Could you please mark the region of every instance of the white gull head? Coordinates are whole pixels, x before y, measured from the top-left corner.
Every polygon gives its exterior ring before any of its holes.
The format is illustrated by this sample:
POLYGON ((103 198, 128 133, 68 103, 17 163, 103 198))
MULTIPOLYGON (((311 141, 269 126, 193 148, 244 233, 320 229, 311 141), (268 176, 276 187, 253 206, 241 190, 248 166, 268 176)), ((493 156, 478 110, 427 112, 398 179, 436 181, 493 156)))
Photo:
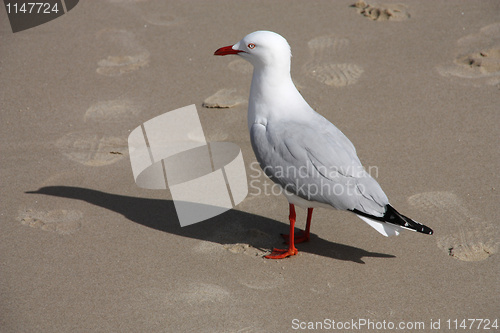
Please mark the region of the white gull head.
POLYGON ((268 31, 257 31, 247 35, 240 41, 234 45, 221 48, 216 51, 214 55, 219 55, 236 54, 253 64, 255 68, 270 67, 280 67, 289 71, 290 65, 291 50, 289 45, 285 38, 276 33, 268 31))
POLYGON ((222 56, 232 54, 240 56, 251 63, 254 67, 252 82, 250 92, 248 116, 248 122, 249 130, 254 123, 267 124, 269 119, 284 120, 292 116, 296 119, 302 118, 313 111, 300 94, 293 83, 290 73, 291 61, 291 50, 287 40, 277 33, 267 31, 257 31, 247 35, 236 44, 220 48, 213 54, 222 56))

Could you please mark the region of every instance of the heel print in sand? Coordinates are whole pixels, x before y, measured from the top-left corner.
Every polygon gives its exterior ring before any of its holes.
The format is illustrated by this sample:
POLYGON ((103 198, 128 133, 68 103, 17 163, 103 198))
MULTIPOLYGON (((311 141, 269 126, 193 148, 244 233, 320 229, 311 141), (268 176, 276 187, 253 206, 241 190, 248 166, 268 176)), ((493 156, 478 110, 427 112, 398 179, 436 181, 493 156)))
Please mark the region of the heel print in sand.
POLYGON ((486 259, 497 251, 499 243, 499 231, 494 226, 471 215, 463 201, 453 193, 449 192, 426 192, 411 196, 408 200, 411 205, 416 207, 427 213, 429 224, 435 226, 436 235, 438 242, 438 246, 451 256, 457 259, 465 261, 478 261, 486 259), (431 220, 436 224, 431 224, 431 220))
POLYGON ((358 13, 372 20, 377 21, 402 21, 406 20, 410 18, 410 14, 406 5, 402 4, 369 4, 362 0, 360 0, 351 6, 357 8, 358 13))
POLYGON ((166 1, 133 0, 107 0, 107 2, 117 6, 142 19, 145 23, 157 26, 172 27, 182 25, 186 23, 183 18, 171 13, 171 5, 166 1))
POLYGON ((452 65, 445 65, 437 67, 438 72, 443 76, 458 79, 463 82, 479 86, 484 84, 491 85, 500 85, 500 22, 483 27, 478 33, 468 35, 458 40, 457 45, 457 54, 452 65))
POLYGON ((270 235, 258 229, 246 229, 236 221, 222 231, 218 231, 213 234, 213 242, 206 241, 202 241, 194 248, 194 252, 199 253, 203 253, 211 255, 215 252, 221 253, 221 248, 231 253, 241 255, 241 254, 260 259, 265 254, 269 252, 268 250, 272 248, 273 240, 270 235), (244 243, 240 242, 245 239, 244 243))
POLYGON ((231 108, 246 102, 246 99, 239 95, 237 93, 236 89, 220 89, 214 94, 205 99, 202 106, 206 108, 231 108))
POLYGON ((105 50, 110 54, 105 58, 98 61, 98 67, 95 71, 99 74, 107 76, 120 76, 120 75, 135 71, 149 64, 150 55, 149 51, 145 49, 138 43, 134 34, 125 30, 119 29, 103 29, 97 33, 96 38, 100 49, 105 50))
MULTIPOLYGON (((214 94, 210 96, 205 99, 202 106, 206 108, 231 108, 236 106, 247 102, 247 98, 243 97, 236 89, 232 88, 225 88, 219 90, 214 94)), ((232 61, 228 64, 228 68, 233 71, 244 74, 251 74, 253 71, 253 66, 245 60, 241 59, 237 59, 232 61)))
POLYGON ((117 99, 119 100, 100 101, 90 106, 85 113, 82 120, 92 126, 92 129, 68 133, 56 141, 56 146, 62 154, 71 160, 87 166, 103 166, 112 164, 121 160, 128 156, 128 151, 127 138, 123 136, 123 130, 120 130, 121 125, 136 120, 142 111, 141 105, 132 101, 125 99, 117 99), (96 133, 96 128, 100 128, 99 133, 110 133, 105 135, 96 133), (116 136, 111 134, 115 132, 116 136))
POLYGON ((81 223, 80 221, 83 215, 79 210, 69 210, 59 209, 48 211, 39 211, 31 209, 24 209, 19 212, 17 219, 24 225, 30 226, 30 227, 60 234, 72 234, 78 231, 81 227, 81 223))
POLYGON ((56 143, 57 149, 58 147, 62 154, 71 160, 87 166, 102 166, 112 164, 128 156, 127 139, 119 137, 102 135, 85 131, 83 132, 75 132, 69 133, 60 138, 56 143))
POLYGON ((340 87, 355 84, 363 72, 363 70, 359 65, 348 63, 334 63, 338 57, 337 53, 347 48, 350 43, 348 39, 331 35, 329 36, 321 36, 313 39, 308 42, 308 47, 311 53, 311 60, 303 66, 304 72, 310 77, 324 84, 331 86, 340 87))

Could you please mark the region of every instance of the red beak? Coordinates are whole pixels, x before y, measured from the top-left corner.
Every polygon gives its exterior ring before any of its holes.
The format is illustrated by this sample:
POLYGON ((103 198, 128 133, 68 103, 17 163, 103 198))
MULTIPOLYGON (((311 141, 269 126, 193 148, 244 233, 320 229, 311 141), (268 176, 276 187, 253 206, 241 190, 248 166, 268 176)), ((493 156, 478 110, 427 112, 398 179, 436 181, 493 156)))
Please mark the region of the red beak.
POLYGON ((224 56, 225 55, 237 54, 245 51, 238 50, 234 50, 232 45, 228 46, 226 46, 218 49, 218 50, 215 51, 214 55, 224 56))

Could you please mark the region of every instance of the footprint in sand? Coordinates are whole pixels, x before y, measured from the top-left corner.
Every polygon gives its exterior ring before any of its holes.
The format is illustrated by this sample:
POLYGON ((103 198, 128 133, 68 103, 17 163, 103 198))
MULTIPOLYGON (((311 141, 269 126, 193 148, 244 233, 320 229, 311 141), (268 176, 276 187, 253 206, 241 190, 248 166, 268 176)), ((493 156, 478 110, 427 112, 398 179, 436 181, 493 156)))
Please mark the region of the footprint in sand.
POLYGON ((377 4, 371 5, 362 0, 360 0, 351 6, 357 8, 358 13, 370 19, 377 21, 402 21, 406 20, 410 18, 410 14, 406 5, 402 4, 383 4, 379 5, 377 4))
POLYGON ((477 33, 468 35, 458 40, 457 45, 458 45, 457 54, 452 65, 437 66, 437 70, 442 76, 468 79, 467 82, 478 86, 483 84, 492 85, 500 85, 500 23, 495 23, 484 27, 477 33))
POLYGON ((236 89, 221 89, 211 96, 205 99, 202 106, 206 108, 230 108, 246 102, 246 99, 236 94, 236 89))
POLYGON ((257 229, 250 229, 245 231, 241 231, 237 234, 221 234, 217 236, 221 241, 216 243, 207 241, 201 241, 194 249, 195 252, 200 253, 204 253, 210 255, 217 253, 221 253, 225 250, 231 253, 240 255, 241 254, 253 257, 259 258, 269 253, 270 249, 269 243, 264 246, 260 246, 254 243, 256 242, 263 243, 262 236, 264 240, 271 239, 269 235, 257 229), (237 239, 248 239, 248 242, 254 245, 239 242, 231 243, 230 238, 234 237, 237 239))
POLYGON ((90 106, 87 110, 84 116, 84 122, 90 122, 88 121, 99 123, 107 122, 111 122, 115 124, 117 122, 125 122, 130 120, 134 120, 141 112, 142 108, 138 105, 129 100, 123 100, 118 100, 101 101, 96 103, 90 106))
POLYGON ((61 152, 64 155, 71 160, 87 166, 103 166, 112 164, 117 162, 128 156, 128 147, 127 139, 119 137, 101 135, 85 132, 72 132, 65 135, 56 142, 56 146, 61 152))
MULTIPOLYGON (((65 135, 56 142, 56 145, 65 156, 72 160, 88 166, 100 166, 112 164, 121 160, 128 155, 127 140, 128 139, 116 136, 96 134, 89 131, 72 132, 65 135)), ((83 117, 85 122, 89 122, 95 125, 107 124, 109 126, 105 130, 110 132, 109 124, 115 125, 133 120, 142 112, 142 108, 137 104, 129 100, 124 99, 120 100, 100 101, 90 106, 83 117)))
POLYGON ((21 224, 46 231, 55 232, 59 234, 72 234, 78 231, 81 227, 81 222, 79 221, 83 216, 82 212, 75 210, 68 210, 60 209, 48 211, 38 211, 31 209, 24 209, 19 212, 17 219, 21 222, 21 224))
POLYGON ((449 255, 457 259, 465 261, 478 261, 487 259, 490 256, 497 252, 499 241, 499 231, 494 226, 471 215, 465 206, 464 202, 454 194, 450 192, 427 192, 411 196, 408 200, 410 204, 429 214, 428 221, 435 221, 435 226, 436 236, 438 240, 438 246, 449 255))
MULTIPOLYGON (((203 103, 202 106, 206 108, 231 108, 236 106, 247 102, 247 99, 243 97, 237 93, 236 89, 220 89, 214 94, 206 98, 203 103)), ((253 69, 252 65, 246 61, 242 59, 236 59, 228 64, 228 68, 233 71, 245 74, 252 73, 253 69)))
POLYGON ((223 231, 218 231, 211 237, 213 241, 201 241, 193 250, 198 253, 204 253, 210 255, 217 253, 222 253, 221 249, 234 254, 243 255, 247 255, 251 257, 259 258, 269 253, 274 241, 270 235, 258 229, 245 229, 237 223, 233 223, 223 231))
POLYGON ((162 1, 136 0, 106 0, 110 3, 117 5, 135 15, 139 15, 144 21, 152 25, 161 26, 176 26, 182 24, 185 20, 173 14, 169 11, 169 7, 171 7, 168 2, 162 1))
POLYGON ((150 60, 150 55, 149 51, 145 49, 138 43, 134 34, 125 30, 119 29, 103 29, 98 32, 96 36, 97 43, 97 47, 107 54, 112 54, 98 61, 98 67, 95 71, 99 74, 107 76, 118 76, 135 71, 148 65, 150 60))
POLYGON ((244 229, 238 226, 233 230, 227 230, 224 234, 220 234, 221 243, 224 243, 223 248, 232 253, 247 255, 253 257, 259 258, 269 253, 273 243, 272 236, 258 229, 253 228, 249 229, 244 229), (234 240, 246 240, 243 242, 234 242, 234 240))
POLYGON ((158 13, 153 10, 149 9, 148 12, 144 12, 140 15, 147 23, 158 26, 169 26, 167 27, 176 26, 182 24, 184 20, 174 15, 159 11, 158 13))
POLYGON ((313 39, 308 42, 308 47, 311 52, 311 60, 303 66, 304 72, 312 78, 324 84, 331 86, 340 87, 355 84, 362 74, 363 70, 360 66, 350 63, 333 63, 332 61, 337 58, 337 53, 347 48, 350 42, 347 38, 338 37, 333 35, 321 36, 313 39))
POLYGON ((185 23, 184 19, 173 14, 168 3, 164 1, 152 1, 144 4, 139 4, 132 9, 135 13, 139 13, 139 14, 144 21, 152 25, 159 26, 168 27, 172 27, 181 25, 185 23))

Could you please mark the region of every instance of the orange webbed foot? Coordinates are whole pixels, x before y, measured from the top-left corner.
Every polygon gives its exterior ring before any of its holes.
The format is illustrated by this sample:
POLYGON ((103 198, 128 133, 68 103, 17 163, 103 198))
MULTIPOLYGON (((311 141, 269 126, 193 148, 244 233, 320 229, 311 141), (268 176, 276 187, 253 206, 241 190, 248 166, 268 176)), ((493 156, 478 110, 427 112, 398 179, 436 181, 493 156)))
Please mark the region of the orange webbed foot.
POLYGON ((270 255, 265 256, 265 258, 270 259, 282 259, 291 256, 295 255, 299 252, 298 251, 294 246, 293 248, 285 249, 277 249, 275 248, 270 255))

